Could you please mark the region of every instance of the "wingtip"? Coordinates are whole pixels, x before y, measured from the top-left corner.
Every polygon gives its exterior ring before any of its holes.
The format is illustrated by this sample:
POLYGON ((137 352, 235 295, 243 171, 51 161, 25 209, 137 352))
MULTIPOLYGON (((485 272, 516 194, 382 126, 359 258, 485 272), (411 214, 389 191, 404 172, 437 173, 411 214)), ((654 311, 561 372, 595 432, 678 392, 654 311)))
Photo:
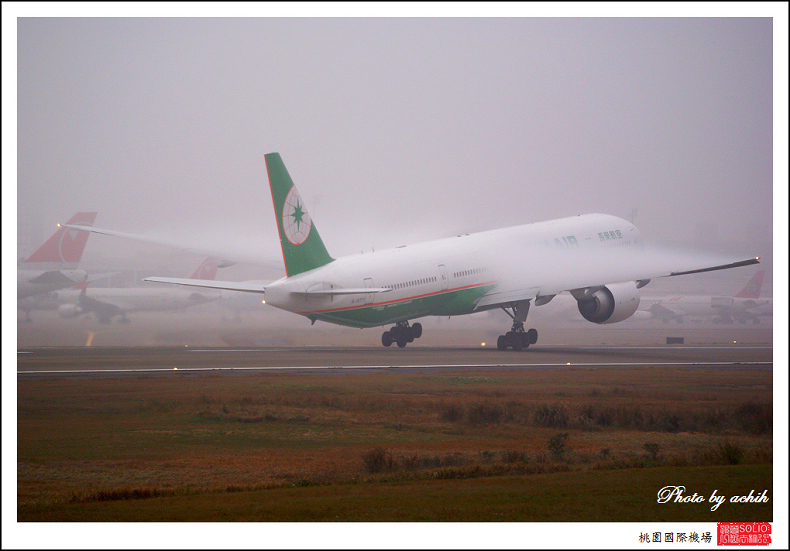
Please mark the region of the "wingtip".
POLYGON ((759 257, 755 257, 750 259, 735 262, 727 264, 692 270, 676 272, 670 273, 670 276, 685 275, 715 271, 759 264, 759 257))

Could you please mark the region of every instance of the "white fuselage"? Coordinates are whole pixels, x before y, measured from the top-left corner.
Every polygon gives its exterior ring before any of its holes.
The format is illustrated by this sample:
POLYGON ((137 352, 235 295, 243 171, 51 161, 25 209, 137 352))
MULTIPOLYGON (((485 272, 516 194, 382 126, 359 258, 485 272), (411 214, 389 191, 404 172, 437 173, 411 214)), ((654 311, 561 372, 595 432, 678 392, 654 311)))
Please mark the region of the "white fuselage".
MULTIPOLYGON (((568 288, 564 274, 543 270, 539 264, 542 255, 639 245, 641 238, 638 230, 625 220, 610 215, 592 214, 465 235, 337 259, 322 267, 266 285, 266 303, 317 320, 359 327, 372 327, 432 315, 460 315, 483 309, 481 298, 488 293, 507 289, 509 285, 534 288, 534 296, 552 296, 568 288), (379 289, 368 294, 332 295, 332 289, 365 288, 379 289)), ((589 286, 598 284, 592 268, 589 286)))

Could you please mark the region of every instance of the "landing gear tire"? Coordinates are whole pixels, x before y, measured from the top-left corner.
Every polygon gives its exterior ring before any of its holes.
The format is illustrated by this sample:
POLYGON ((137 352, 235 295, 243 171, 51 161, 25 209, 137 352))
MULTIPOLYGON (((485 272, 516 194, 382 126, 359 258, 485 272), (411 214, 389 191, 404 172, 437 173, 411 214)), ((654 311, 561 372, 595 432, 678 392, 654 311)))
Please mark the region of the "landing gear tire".
POLYGON ((500 335, 497 340, 497 346, 498 350, 504 350, 511 348, 515 351, 519 351, 527 348, 532 344, 537 343, 537 331, 533 329, 527 332, 519 331, 511 331, 504 335, 500 335))
POLYGON ((422 333, 422 327, 420 323, 416 323, 412 326, 409 326, 408 322, 399 322, 388 331, 385 331, 382 335, 382 343, 385 347, 389 347, 393 342, 397 343, 398 347, 403 348, 408 344, 421 337, 422 333))
POLYGON ((525 339, 521 337, 526 335, 515 333, 508 333, 508 339, 513 350, 516 351, 521 351, 525 347, 524 345, 525 339))
POLYGON ((533 329, 525 331, 524 326, 530 306, 529 300, 512 302, 507 306, 503 306, 502 310, 510 316, 513 321, 510 331, 505 334, 498 337, 497 344, 498 350, 505 350, 511 348, 515 351, 519 351, 527 348, 531 345, 536 343, 538 338, 537 330, 533 329))

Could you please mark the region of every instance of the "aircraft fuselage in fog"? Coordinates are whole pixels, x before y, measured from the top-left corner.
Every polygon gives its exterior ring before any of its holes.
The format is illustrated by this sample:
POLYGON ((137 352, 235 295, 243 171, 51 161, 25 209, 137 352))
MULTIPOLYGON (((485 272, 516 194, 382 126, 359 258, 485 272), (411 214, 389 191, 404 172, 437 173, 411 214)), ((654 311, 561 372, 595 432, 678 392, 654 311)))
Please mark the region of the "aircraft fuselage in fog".
MULTIPOLYGON (((382 334, 382 344, 404 346, 422 335, 422 325, 410 321, 427 316, 457 316, 501 307, 514 319, 510 330, 498 338, 498 348, 519 350, 537 342, 537 330, 524 328, 530 305, 543 306, 562 291, 569 291, 577 301, 580 314, 589 321, 600 324, 613 323, 628 319, 641 303, 639 290, 653 278, 736 267, 760 262, 757 258, 713 263, 703 260, 666 261, 645 253, 639 229, 626 220, 606 214, 589 214, 505 228, 335 259, 328 252, 278 152, 265 157, 287 276, 269 284, 152 277, 144 279, 150 281, 250 292, 265 293, 265 303, 306 317, 311 320, 362 328, 395 324, 382 334)), ((114 234, 105 229, 99 233, 114 234)))

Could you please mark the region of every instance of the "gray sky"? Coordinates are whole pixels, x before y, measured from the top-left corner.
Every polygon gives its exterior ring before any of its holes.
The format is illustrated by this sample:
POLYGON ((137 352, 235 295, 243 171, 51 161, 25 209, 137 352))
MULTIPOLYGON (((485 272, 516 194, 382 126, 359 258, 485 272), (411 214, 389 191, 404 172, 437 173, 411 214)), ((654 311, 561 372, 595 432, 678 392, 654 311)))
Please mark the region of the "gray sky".
MULTIPOLYGON (((29 254, 60 223, 79 210, 98 210, 96 225, 121 231, 168 234, 188 243, 228 244, 229 251, 258 249, 276 260, 280 255, 263 154, 280 152, 331 254, 336 256, 462 233, 591 212, 604 212, 628 218, 638 209, 635 222, 648 240, 667 242, 701 240, 740 254, 770 256, 773 194, 772 25, 771 18, 230 18, 19 18, 18 23, 18 132, 17 203, 18 255, 29 254)), ((137 245, 95 235, 85 249, 127 254, 137 245)))

